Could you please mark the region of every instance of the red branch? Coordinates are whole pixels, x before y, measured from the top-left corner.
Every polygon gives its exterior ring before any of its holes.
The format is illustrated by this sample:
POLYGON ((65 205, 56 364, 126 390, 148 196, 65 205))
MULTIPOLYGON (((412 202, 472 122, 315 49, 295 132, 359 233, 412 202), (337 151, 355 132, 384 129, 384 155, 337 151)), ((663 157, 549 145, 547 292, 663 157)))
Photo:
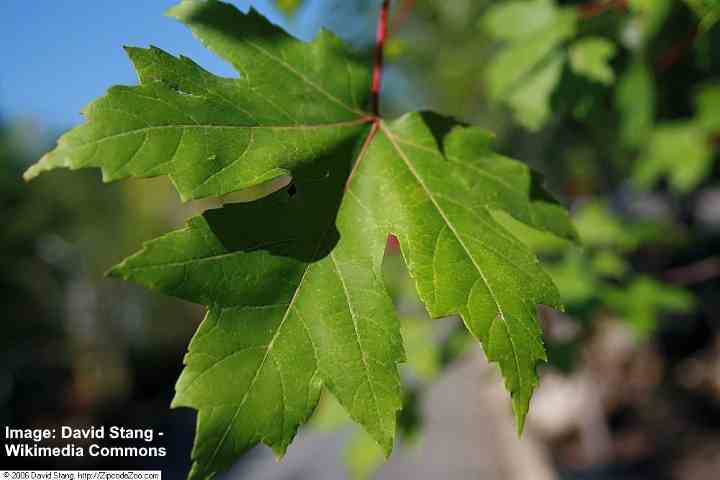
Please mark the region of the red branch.
POLYGON ((384 46, 387 35, 388 20, 390 0, 383 0, 382 6, 380 12, 377 26, 375 58, 373 67, 371 93, 371 105, 372 111, 375 116, 379 116, 380 104, 380 94, 383 70, 383 64, 384 46))
POLYGON ((597 16, 611 9, 624 10, 627 6, 629 0, 595 0, 579 6, 578 8, 581 20, 588 20, 597 16))
POLYGON ((370 101, 373 115, 360 119, 361 122, 371 122, 372 126, 348 177, 344 188, 348 190, 358 168, 366 156, 368 150, 380 126, 380 118, 379 114, 380 106, 380 93, 382 80, 383 68, 384 45, 387 35, 390 0, 383 0, 379 16, 377 28, 375 57, 373 66, 371 90, 370 91, 371 97, 370 101))

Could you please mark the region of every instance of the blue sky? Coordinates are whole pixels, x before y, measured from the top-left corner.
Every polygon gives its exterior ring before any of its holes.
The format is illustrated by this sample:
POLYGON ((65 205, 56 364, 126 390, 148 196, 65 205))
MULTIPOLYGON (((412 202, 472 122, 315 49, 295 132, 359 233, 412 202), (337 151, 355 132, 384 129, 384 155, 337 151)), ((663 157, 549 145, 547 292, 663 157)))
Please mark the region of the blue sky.
MULTIPOLYGON (((77 0, 0 0, 0 41, 3 63, 0 73, 0 115, 11 118, 30 118, 49 128, 65 128, 83 121, 79 110, 114 84, 135 84, 137 80, 123 49, 123 45, 147 46, 152 44, 174 53, 187 55, 214 73, 225 75, 235 75, 230 67, 204 49, 184 26, 162 14, 176 2, 172 0, 133 0, 111 1, 77 0)), ((272 8, 270 0, 245 1, 233 0, 233 4, 245 9, 251 4, 275 22, 284 26, 294 34, 309 39, 319 24, 317 2, 312 1, 290 21, 272 8)))

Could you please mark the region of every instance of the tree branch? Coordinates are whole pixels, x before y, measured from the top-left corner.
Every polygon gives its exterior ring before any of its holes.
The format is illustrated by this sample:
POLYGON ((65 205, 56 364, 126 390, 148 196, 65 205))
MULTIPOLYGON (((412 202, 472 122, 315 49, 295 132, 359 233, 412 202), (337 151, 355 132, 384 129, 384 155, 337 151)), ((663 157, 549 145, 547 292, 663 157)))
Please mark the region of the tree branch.
POLYGON ((611 9, 624 10, 628 4, 628 0, 595 0, 579 6, 578 8, 581 20, 585 21, 595 17, 611 9))
POLYGON ((692 285, 716 278, 720 275, 720 258, 716 257, 711 257, 686 266, 678 267, 665 272, 662 277, 670 283, 680 285, 692 285))

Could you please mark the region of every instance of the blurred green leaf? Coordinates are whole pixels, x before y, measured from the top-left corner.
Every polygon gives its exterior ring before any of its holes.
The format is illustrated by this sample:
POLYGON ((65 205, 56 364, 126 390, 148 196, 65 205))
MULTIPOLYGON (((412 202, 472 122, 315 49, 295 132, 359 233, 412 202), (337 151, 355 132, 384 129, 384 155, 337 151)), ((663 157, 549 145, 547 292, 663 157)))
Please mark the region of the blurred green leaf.
POLYGON ((661 244, 666 245, 681 241, 683 237, 672 224, 667 224, 650 220, 630 221, 623 218, 614 212, 606 202, 599 199, 585 204, 577 210, 574 216, 574 222, 585 247, 600 249, 606 248, 615 249, 621 252, 632 251, 643 245, 650 244, 661 244))
POLYGON ((605 290, 604 299, 608 306, 614 310, 631 326, 638 336, 642 338, 646 337, 656 329, 658 316, 664 313, 682 313, 690 311, 694 305, 694 296, 685 289, 669 286, 645 276, 640 276, 632 281, 630 285, 619 288, 609 287, 605 290))
POLYGON ((627 39, 632 39, 630 47, 635 49, 644 50, 648 42, 657 34, 668 17, 673 5, 673 0, 629 0, 628 4, 633 15, 627 25, 624 37, 627 39))
POLYGON ((628 271, 630 267, 623 257, 612 251, 603 250, 595 254, 592 258, 592 269, 601 275, 611 278, 620 278, 628 271))
POLYGON ((406 355, 406 365, 412 372, 415 377, 424 383, 428 383, 435 379, 440 370, 440 353, 438 348, 434 339, 433 324, 429 318, 419 318, 412 316, 406 316, 401 318, 401 326, 406 355))
POLYGON ((592 80, 609 86, 614 80, 614 73, 609 63, 610 59, 615 55, 616 49, 615 45, 609 40, 599 37, 586 37, 574 43, 570 48, 570 64, 575 73, 585 76, 592 80))
POLYGON ((352 425, 352 421, 347 412, 337 400, 328 392, 324 392, 321 397, 309 423, 310 427, 320 431, 335 431, 347 426, 352 425))
POLYGON ((685 1, 700 19, 702 29, 707 30, 714 26, 719 19, 720 21, 720 0, 685 0, 685 1))
POLYGON ((696 117, 700 127, 710 136, 720 134, 720 84, 712 84, 702 87, 696 97, 696 104, 697 112, 696 117))
POLYGON ((351 438, 345 447, 344 456, 350 480, 369 480, 384 462, 385 458, 382 449, 374 442, 372 438, 363 431, 357 431, 351 438))
POLYGON ((622 140, 627 144, 633 146, 641 145, 649 136, 654 122, 656 97, 654 81, 652 73, 643 60, 636 58, 618 80, 615 102, 620 115, 620 132, 622 140))
POLYGON ((303 0, 275 0, 275 5, 276 3, 277 8, 287 15, 292 15, 303 5, 303 0))
POLYGON ((496 4, 489 9, 482 21, 485 30, 492 36, 503 43, 499 51, 491 61, 484 73, 490 99, 510 106, 518 122, 530 130, 538 130, 550 116, 550 97, 558 82, 565 62, 566 53, 560 48, 564 42, 575 35, 577 26, 577 11, 572 8, 559 8, 550 0, 530 0, 496 4))
POLYGON ((593 271, 587 263, 587 258, 580 250, 574 249, 566 252, 560 262, 545 266, 545 268, 551 276, 556 284, 559 290, 564 303, 568 305, 579 304, 586 302, 597 295, 598 283, 593 271))
POLYGON ((667 177, 671 187, 676 192, 683 193, 687 192, 693 188, 706 176, 710 169, 713 153, 707 133, 697 122, 681 122, 662 124, 655 128, 643 153, 636 163, 633 172, 633 181, 642 188, 649 188, 663 177, 667 177))
POLYGON ((574 217, 574 222, 584 246, 591 247, 615 247, 623 249, 627 249, 634 248, 636 241, 627 226, 609 209, 608 205, 601 201, 593 201, 582 206, 576 213, 574 217))
POLYGON ((497 39, 510 40, 527 39, 531 35, 539 33, 552 27, 558 16, 558 9, 552 0, 515 0, 517 1, 498 2, 490 8, 481 20, 483 26, 488 33, 497 39))
POLYGON ((522 87, 516 88, 504 97, 504 101, 511 109, 518 123, 532 131, 539 130, 547 121, 550 117, 552 112, 551 105, 551 96, 560 78, 565 62, 565 53, 557 52, 531 76, 524 81, 522 87))

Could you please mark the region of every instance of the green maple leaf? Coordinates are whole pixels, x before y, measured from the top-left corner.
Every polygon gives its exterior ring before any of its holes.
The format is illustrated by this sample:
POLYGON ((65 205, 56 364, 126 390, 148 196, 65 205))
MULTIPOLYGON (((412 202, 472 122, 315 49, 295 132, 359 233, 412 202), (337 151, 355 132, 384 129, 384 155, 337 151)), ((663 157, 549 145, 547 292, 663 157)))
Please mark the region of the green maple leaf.
POLYGON ((169 13, 186 24, 207 47, 236 66, 240 79, 218 78, 184 57, 177 58, 158 49, 127 49, 141 79, 138 87, 115 87, 86 109, 87 123, 62 136, 57 147, 26 173, 27 178, 56 167, 101 167, 104 179, 169 175, 183 199, 223 195, 289 174, 293 185, 250 203, 230 204, 190 220, 187 227, 147 243, 110 273, 168 294, 208 306, 208 314, 191 343, 172 405, 193 407, 199 412, 191 478, 207 478, 228 467, 244 451, 262 441, 282 456, 300 426, 312 414, 322 388, 326 388, 388 455, 393 445, 397 412, 401 407, 401 386, 396 364, 405 360, 399 324, 382 278, 382 260, 388 234, 395 234, 420 296, 432 317, 460 314, 470 332, 480 340, 490 361, 498 362, 512 399, 518 425, 521 429, 537 379, 535 367, 546 358, 534 312, 537 304, 559 307, 558 292, 529 249, 496 221, 493 214, 501 210, 532 227, 564 237, 575 236, 566 212, 546 195, 525 165, 492 152, 489 133, 430 113, 411 113, 389 122, 365 111, 370 84, 367 63, 325 30, 310 44, 294 39, 253 11, 246 15, 228 4, 185 0, 169 13))

